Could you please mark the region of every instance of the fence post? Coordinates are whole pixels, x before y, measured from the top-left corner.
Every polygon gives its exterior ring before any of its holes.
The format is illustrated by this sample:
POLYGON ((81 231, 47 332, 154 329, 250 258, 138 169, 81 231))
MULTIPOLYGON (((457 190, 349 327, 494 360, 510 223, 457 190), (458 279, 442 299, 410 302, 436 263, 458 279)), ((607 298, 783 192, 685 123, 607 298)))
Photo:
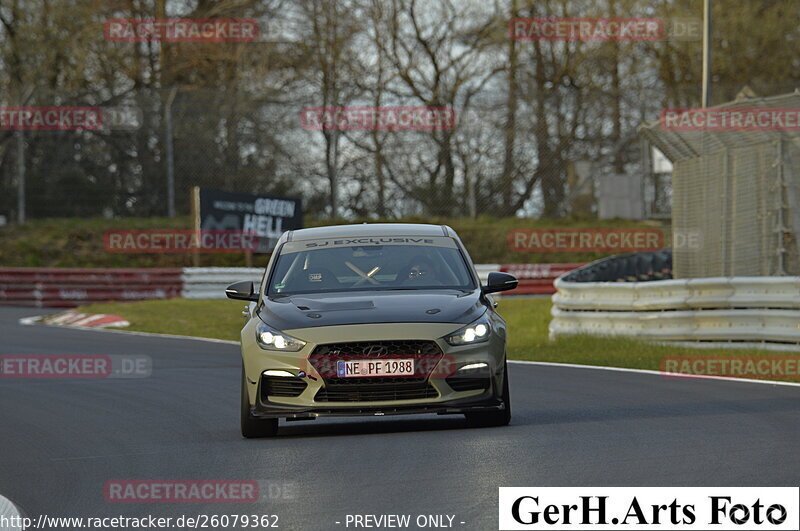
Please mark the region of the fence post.
POLYGON ((16 131, 17 143, 17 184, 18 188, 17 207, 17 221, 19 225, 25 224, 26 218, 26 186, 25 163, 24 134, 22 130, 16 131))

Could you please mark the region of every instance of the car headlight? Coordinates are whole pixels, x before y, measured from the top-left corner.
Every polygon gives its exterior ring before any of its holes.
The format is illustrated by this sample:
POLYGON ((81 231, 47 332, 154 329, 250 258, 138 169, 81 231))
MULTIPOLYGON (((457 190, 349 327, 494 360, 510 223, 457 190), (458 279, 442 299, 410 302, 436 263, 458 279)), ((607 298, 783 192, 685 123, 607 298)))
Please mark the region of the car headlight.
POLYGON ((491 332, 491 325, 489 319, 484 315, 479 319, 444 338, 447 343, 454 346, 484 342, 488 340, 491 332))
POLYGON ((259 346, 264 350, 281 351, 296 352, 302 349, 306 344, 306 342, 285 334, 261 322, 257 327, 256 334, 256 339, 259 346))

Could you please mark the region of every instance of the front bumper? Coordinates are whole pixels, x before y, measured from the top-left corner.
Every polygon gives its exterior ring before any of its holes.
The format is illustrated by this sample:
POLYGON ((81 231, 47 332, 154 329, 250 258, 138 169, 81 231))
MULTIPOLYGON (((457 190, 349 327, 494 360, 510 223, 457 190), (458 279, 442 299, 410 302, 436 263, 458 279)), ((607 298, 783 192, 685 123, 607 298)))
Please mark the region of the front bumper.
MULTIPOLYGON (((252 320, 242 332, 242 348, 251 412, 255 417, 301 419, 322 416, 374 416, 429 413, 448 414, 495 410, 503 408, 501 392, 504 375, 505 343, 505 329, 501 320, 494 328, 489 341, 473 345, 453 347, 439 338, 462 328, 462 324, 424 323, 351 325, 288 330, 284 332, 307 342, 301 351, 294 353, 264 351, 256 343, 254 329, 256 321, 252 320), (358 394, 354 395, 340 391, 348 385, 334 385, 329 373, 321 374, 314 365, 318 358, 311 355, 318 346, 344 343, 385 341, 402 342, 427 341, 435 344, 441 352, 441 358, 428 376, 417 383, 428 387, 424 397, 405 399, 402 392, 395 393, 392 399, 362 400, 358 394), (486 364, 484 375, 487 381, 483 388, 458 389, 471 386, 460 386, 451 378, 461 367, 476 363, 486 364), (263 371, 284 371, 295 377, 287 379, 287 384, 263 377, 263 371), (296 396, 285 396, 294 385, 296 396), (339 393, 328 390, 338 388, 339 393)), ((385 393, 368 394, 363 395, 387 398, 385 393)), ((378 389, 384 380, 372 379, 378 389)), ((351 380, 355 386, 357 378, 351 380)), ((405 390, 409 386, 398 386, 405 390)))

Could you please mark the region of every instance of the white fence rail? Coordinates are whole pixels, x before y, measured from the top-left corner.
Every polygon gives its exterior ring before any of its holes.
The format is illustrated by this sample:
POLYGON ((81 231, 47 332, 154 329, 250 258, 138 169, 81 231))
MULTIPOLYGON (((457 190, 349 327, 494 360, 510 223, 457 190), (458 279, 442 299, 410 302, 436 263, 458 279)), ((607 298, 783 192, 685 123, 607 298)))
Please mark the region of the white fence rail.
POLYGON ((560 335, 583 333, 634 336, 647 339, 671 341, 694 341, 780 343, 800 344, 800 277, 718 277, 712 278, 621 283, 605 282, 567 282, 560 278, 555 283, 557 292, 553 297, 552 319, 549 329, 551 339, 560 335))
POLYGON ((194 267, 183 269, 183 297, 193 299, 220 299, 226 297, 224 291, 227 286, 234 282, 244 280, 252 280, 256 286, 260 283, 264 272, 264 268, 226 267, 194 267))
MULTIPOLYGON (((194 267, 183 269, 183 297, 193 299, 216 299, 225 298, 224 289, 233 282, 244 280, 252 280, 256 286, 260 283, 264 272, 264 268, 222 267, 194 267)), ((476 269, 481 282, 486 282, 489 272, 500 270, 500 264, 476 264, 476 269)))

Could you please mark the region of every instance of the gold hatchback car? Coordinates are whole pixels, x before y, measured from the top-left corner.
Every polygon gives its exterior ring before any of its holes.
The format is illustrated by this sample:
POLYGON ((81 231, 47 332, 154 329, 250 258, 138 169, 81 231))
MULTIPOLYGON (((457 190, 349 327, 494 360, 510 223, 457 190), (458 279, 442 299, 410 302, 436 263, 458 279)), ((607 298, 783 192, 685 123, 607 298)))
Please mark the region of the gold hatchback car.
POLYGON ((518 282, 511 274, 490 272, 487 284, 482 287, 473 264, 457 234, 448 226, 417 224, 359 224, 287 231, 278 241, 257 292, 250 281, 237 282, 226 289, 228 298, 250 301, 248 320, 241 333, 242 358, 241 429, 245 438, 277 435, 278 419, 313 420, 320 416, 375 416, 422 413, 464 414, 472 425, 497 426, 509 424, 511 411, 506 363, 506 325, 488 294, 515 288, 518 282))

